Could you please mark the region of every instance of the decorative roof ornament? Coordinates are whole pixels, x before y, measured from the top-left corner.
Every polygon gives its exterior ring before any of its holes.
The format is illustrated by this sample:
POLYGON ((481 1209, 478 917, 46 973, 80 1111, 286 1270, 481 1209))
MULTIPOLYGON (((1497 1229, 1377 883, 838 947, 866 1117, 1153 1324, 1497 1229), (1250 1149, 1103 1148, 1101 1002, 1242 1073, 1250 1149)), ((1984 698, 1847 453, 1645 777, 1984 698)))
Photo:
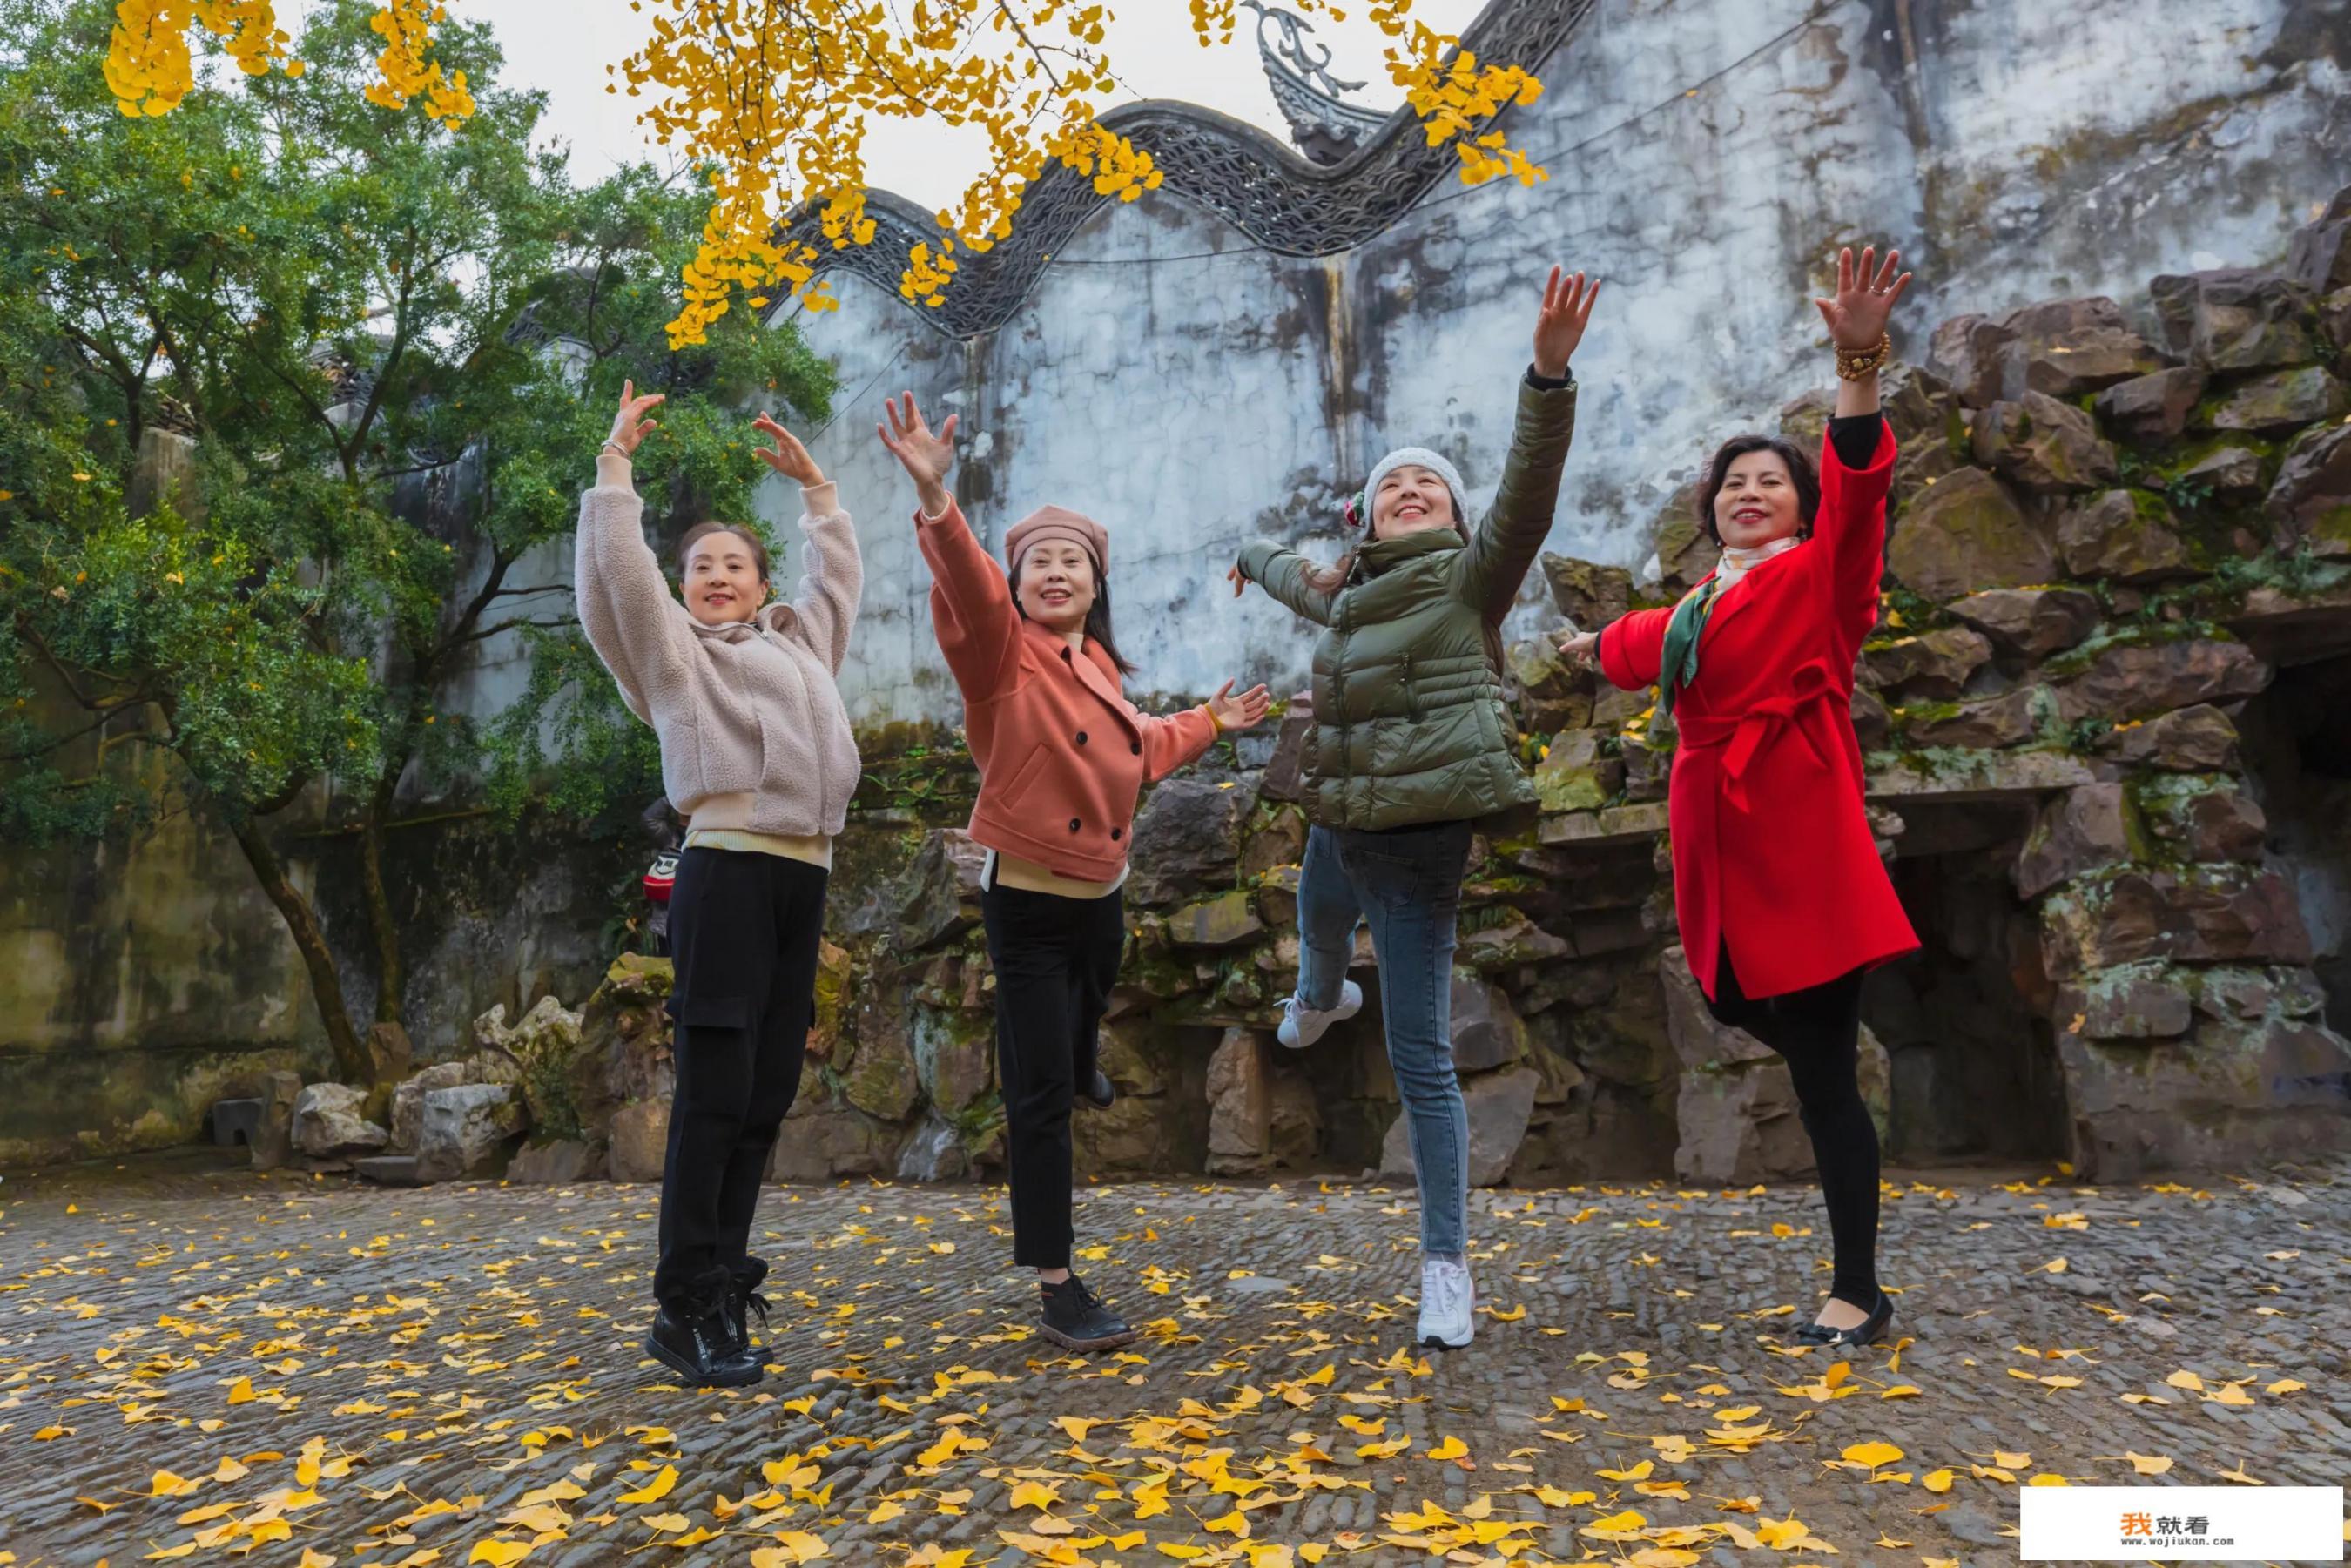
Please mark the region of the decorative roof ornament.
MULTIPOLYGON (((1165 178, 1156 196, 1180 197, 1224 219, 1245 241, 1274 255, 1302 257, 1331 256, 1364 244, 1401 218, 1460 164, 1450 146, 1431 147, 1409 114, 1392 114, 1343 164, 1313 164, 1256 128, 1204 107, 1154 99, 1114 106, 1099 121, 1149 152, 1165 178)), ((1054 164, 1028 184, 1012 236, 982 252, 957 246, 958 270, 936 306, 909 306, 921 319, 946 337, 964 341, 994 331, 1013 318, 1047 267, 1098 212, 1119 199, 1096 193, 1091 178, 1054 164)), ((814 208, 802 208, 782 230, 781 240, 802 242, 817 251, 816 273, 855 273, 894 298, 911 246, 938 240, 935 214, 890 192, 871 191, 866 210, 877 227, 872 244, 834 246, 814 208)), ((1462 47, 1482 59, 1506 59, 1538 71, 1591 13, 1598 0, 1492 0, 1462 35, 1462 47)), ((790 308, 790 297, 780 290, 769 315, 790 308)))
POLYGON ((1309 162, 1325 167, 1341 163, 1374 139, 1395 111, 1374 110, 1344 101, 1343 96, 1367 85, 1360 81, 1340 81, 1328 71, 1333 51, 1326 45, 1311 45, 1306 39, 1315 29, 1297 14, 1252 0, 1241 2, 1258 16, 1257 44, 1274 100, 1290 127, 1292 139, 1309 162))

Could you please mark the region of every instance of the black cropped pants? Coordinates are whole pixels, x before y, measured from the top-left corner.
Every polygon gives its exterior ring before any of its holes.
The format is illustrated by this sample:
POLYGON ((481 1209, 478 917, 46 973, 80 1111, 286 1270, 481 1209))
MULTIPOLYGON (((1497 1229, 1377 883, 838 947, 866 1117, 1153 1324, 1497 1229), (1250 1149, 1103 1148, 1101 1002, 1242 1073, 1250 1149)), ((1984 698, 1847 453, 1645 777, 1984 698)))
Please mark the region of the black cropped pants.
POLYGON ((674 1021, 674 1084, 660 1209, 654 1295, 665 1307, 691 1315, 726 1292, 755 1289, 767 1273, 766 1263, 748 1255, 749 1231, 775 1140, 796 1095, 810 1028, 828 873, 820 866, 771 854, 697 847, 684 851, 675 876, 670 912, 675 984, 667 1008, 674 1021))
POLYGON ((1708 1003, 1719 1022, 1745 1030, 1782 1057, 1791 1072, 1802 1122, 1813 1144, 1833 1240, 1833 1296, 1865 1310, 1874 1310, 1880 1291, 1875 1268, 1881 1155, 1876 1128, 1857 1082, 1860 996, 1864 973, 1858 969, 1812 988, 1757 1000, 1744 997, 1725 945, 1718 959, 1718 997, 1708 1003))

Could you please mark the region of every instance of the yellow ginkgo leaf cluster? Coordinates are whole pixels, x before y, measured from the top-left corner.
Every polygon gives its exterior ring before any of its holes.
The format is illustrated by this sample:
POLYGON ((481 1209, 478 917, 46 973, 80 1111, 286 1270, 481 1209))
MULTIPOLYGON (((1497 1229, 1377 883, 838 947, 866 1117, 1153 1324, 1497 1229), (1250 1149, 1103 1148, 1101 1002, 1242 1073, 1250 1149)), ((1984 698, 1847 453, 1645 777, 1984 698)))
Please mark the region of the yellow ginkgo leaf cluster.
POLYGON ((463 70, 453 71, 444 78, 440 64, 426 58, 431 26, 444 19, 446 12, 432 0, 388 0, 370 21, 371 29, 385 40, 385 47, 377 59, 381 78, 364 90, 369 100, 389 110, 402 110, 413 98, 423 98, 424 112, 438 122, 463 120, 475 109, 463 70))
POLYGON ((118 5, 103 73, 122 113, 127 117, 161 116, 173 110, 193 85, 186 33, 194 20, 223 39, 223 47, 246 75, 265 74, 275 62, 285 61, 288 74, 300 75, 300 61, 287 61, 288 36, 277 26, 273 0, 123 0, 118 5))
MULTIPOLYGON (((834 305, 815 281, 816 246, 778 236, 792 212, 813 213, 818 237, 829 248, 872 243, 878 225, 867 212, 863 135, 873 118, 937 120, 984 133, 987 162, 952 204, 935 214, 937 235, 911 245, 900 287, 907 300, 938 306, 965 254, 984 252, 1008 236, 1029 187, 1053 164, 1088 178, 1098 194, 1131 202, 1164 181, 1151 156, 1098 120, 1119 79, 1101 47, 1115 15, 1108 5, 1074 0, 926 0, 887 9, 858 0, 646 0, 653 37, 621 66, 607 90, 649 100, 640 119, 664 143, 707 170, 711 200, 701 246, 683 271, 683 308, 668 327, 674 346, 701 341, 737 293, 763 301, 788 288, 812 309, 834 305)), ((1409 20, 1412 0, 1377 0, 1371 17, 1397 45, 1389 49, 1390 73, 1424 121, 1431 145, 1454 144, 1469 183, 1508 172, 1531 183, 1543 173, 1483 125, 1506 104, 1532 101, 1541 86, 1517 68, 1481 65, 1451 37, 1409 20)), ((1238 0, 1197 0, 1192 27, 1203 47, 1231 41, 1238 0)), ((1343 20, 1326 0, 1297 0, 1300 12, 1343 20)))
MULTIPOLYGON (((304 63, 288 56, 289 36, 277 26, 275 0, 120 0, 103 70, 122 114, 132 118, 171 113, 194 85, 188 34, 197 21, 222 40, 222 48, 244 73, 259 76, 278 65, 290 76, 301 76, 304 63)), ((428 58, 432 28, 445 14, 434 0, 384 0, 370 26, 386 43, 378 59, 379 79, 364 90, 369 100, 395 110, 421 96, 426 114, 447 124, 470 117, 475 107, 461 70, 444 75, 441 66, 428 58)))
MULTIPOLYGON (((607 90, 650 100, 639 121, 706 172, 710 200, 699 248, 682 270, 682 308, 667 326, 673 347, 700 342, 740 291, 758 308, 788 289, 813 310, 833 307, 815 279, 816 246, 780 235, 787 218, 805 209, 830 248, 873 243, 878 225, 867 212, 863 139, 872 118, 925 119, 984 132, 987 162, 950 207, 936 213, 937 236, 911 246, 900 287, 907 299, 936 307, 958 269, 958 252, 984 252, 1008 236, 1028 188, 1052 164, 1088 178, 1098 194, 1132 202, 1165 178, 1149 154, 1098 120, 1119 79, 1102 47, 1114 12, 1082 0, 919 0, 903 10, 858 0, 634 0, 631 9, 650 9, 651 37, 619 67, 607 90)), ((1522 68, 1480 62, 1458 38, 1411 18, 1412 0, 1374 0, 1369 17, 1389 38, 1388 73, 1421 121, 1429 146, 1452 146, 1469 185, 1507 174, 1529 185, 1547 176, 1488 122, 1509 104, 1534 102, 1541 85, 1522 68)), ((188 29, 200 19, 245 72, 299 71, 269 0, 120 0, 105 69, 126 116, 168 114, 193 87, 188 29)), ((475 111, 465 74, 430 58, 433 29, 446 15, 437 0, 382 0, 370 25, 384 43, 367 99, 395 111, 415 100, 434 120, 451 125, 475 111)), ((1231 43, 1238 0, 1193 0, 1191 24, 1203 47, 1231 43)), ((1298 12, 1344 21, 1330 0, 1294 0, 1298 12)))

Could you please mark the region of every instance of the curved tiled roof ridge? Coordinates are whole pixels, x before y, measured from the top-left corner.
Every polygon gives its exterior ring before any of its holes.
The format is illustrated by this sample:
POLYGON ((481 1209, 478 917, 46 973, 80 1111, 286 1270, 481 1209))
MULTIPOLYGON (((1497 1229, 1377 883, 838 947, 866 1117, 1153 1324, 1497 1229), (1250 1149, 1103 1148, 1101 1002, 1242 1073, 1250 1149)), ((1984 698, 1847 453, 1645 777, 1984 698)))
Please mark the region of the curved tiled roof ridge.
MULTIPOLYGON (((1430 148, 1408 106, 1394 111, 1384 129, 1353 155, 1328 168, 1315 165, 1257 128, 1209 109, 1177 101, 1149 100, 1114 107, 1101 120, 1149 153, 1164 175, 1162 189, 1218 214, 1259 247, 1290 257, 1331 255, 1357 246, 1396 222, 1459 162, 1450 144, 1430 148)), ((937 307, 908 305, 923 320, 947 336, 963 340, 1001 328, 1025 300, 1048 265, 1097 208, 1119 198, 1096 194, 1090 178, 1057 164, 1028 186, 1011 236, 982 253, 957 248, 958 269, 937 307)), ((870 192, 866 212, 877 227, 872 244, 831 248, 812 211, 801 211, 782 235, 817 249, 816 272, 850 271, 896 295, 909 248, 937 236, 934 214, 892 192, 870 192)), ((1463 45, 1480 59, 1507 61, 1538 71, 1590 13, 1597 0, 1493 0, 1463 35, 1463 45)))

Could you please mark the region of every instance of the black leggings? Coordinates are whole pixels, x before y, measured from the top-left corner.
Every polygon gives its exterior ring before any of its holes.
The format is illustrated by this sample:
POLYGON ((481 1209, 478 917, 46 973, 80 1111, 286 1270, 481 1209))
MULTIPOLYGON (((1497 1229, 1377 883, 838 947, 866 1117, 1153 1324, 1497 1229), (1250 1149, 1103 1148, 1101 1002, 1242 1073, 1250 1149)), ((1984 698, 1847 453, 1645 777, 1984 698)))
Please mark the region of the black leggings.
POLYGON ((1125 938, 1121 894, 1083 900, 997 884, 980 898, 987 946, 996 979, 998 1069, 1007 1123, 1008 1168, 1016 1266, 1055 1269, 1070 1265, 1072 1247, 1072 1106, 1077 1091, 1091 1087, 1096 1067, 1099 1025, 1119 971, 1125 938))
POLYGON ((765 1262, 747 1255, 749 1232, 775 1141, 796 1095, 810 1027, 828 873, 818 865, 760 852, 697 848, 684 852, 675 877, 670 913, 676 982, 667 1009, 674 1021, 674 1082, 659 1218, 654 1295, 665 1306, 688 1314, 713 1303, 726 1290, 755 1290, 767 1273, 765 1262))
POLYGON ((1747 998, 1740 989, 1726 944, 1719 956, 1717 988, 1720 995, 1708 1003, 1718 1022, 1747 1031, 1785 1060, 1799 1101, 1801 1118, 1812 1140, 1833 1238, 1833 1296, 1865 1310, 1874 1310, 1880 1292, 1875 1269, 1880 1157, 1876 1129, 1859 1091, 1857 1077, 1861 969, 1802 990, 1759 999, 1747 998))

